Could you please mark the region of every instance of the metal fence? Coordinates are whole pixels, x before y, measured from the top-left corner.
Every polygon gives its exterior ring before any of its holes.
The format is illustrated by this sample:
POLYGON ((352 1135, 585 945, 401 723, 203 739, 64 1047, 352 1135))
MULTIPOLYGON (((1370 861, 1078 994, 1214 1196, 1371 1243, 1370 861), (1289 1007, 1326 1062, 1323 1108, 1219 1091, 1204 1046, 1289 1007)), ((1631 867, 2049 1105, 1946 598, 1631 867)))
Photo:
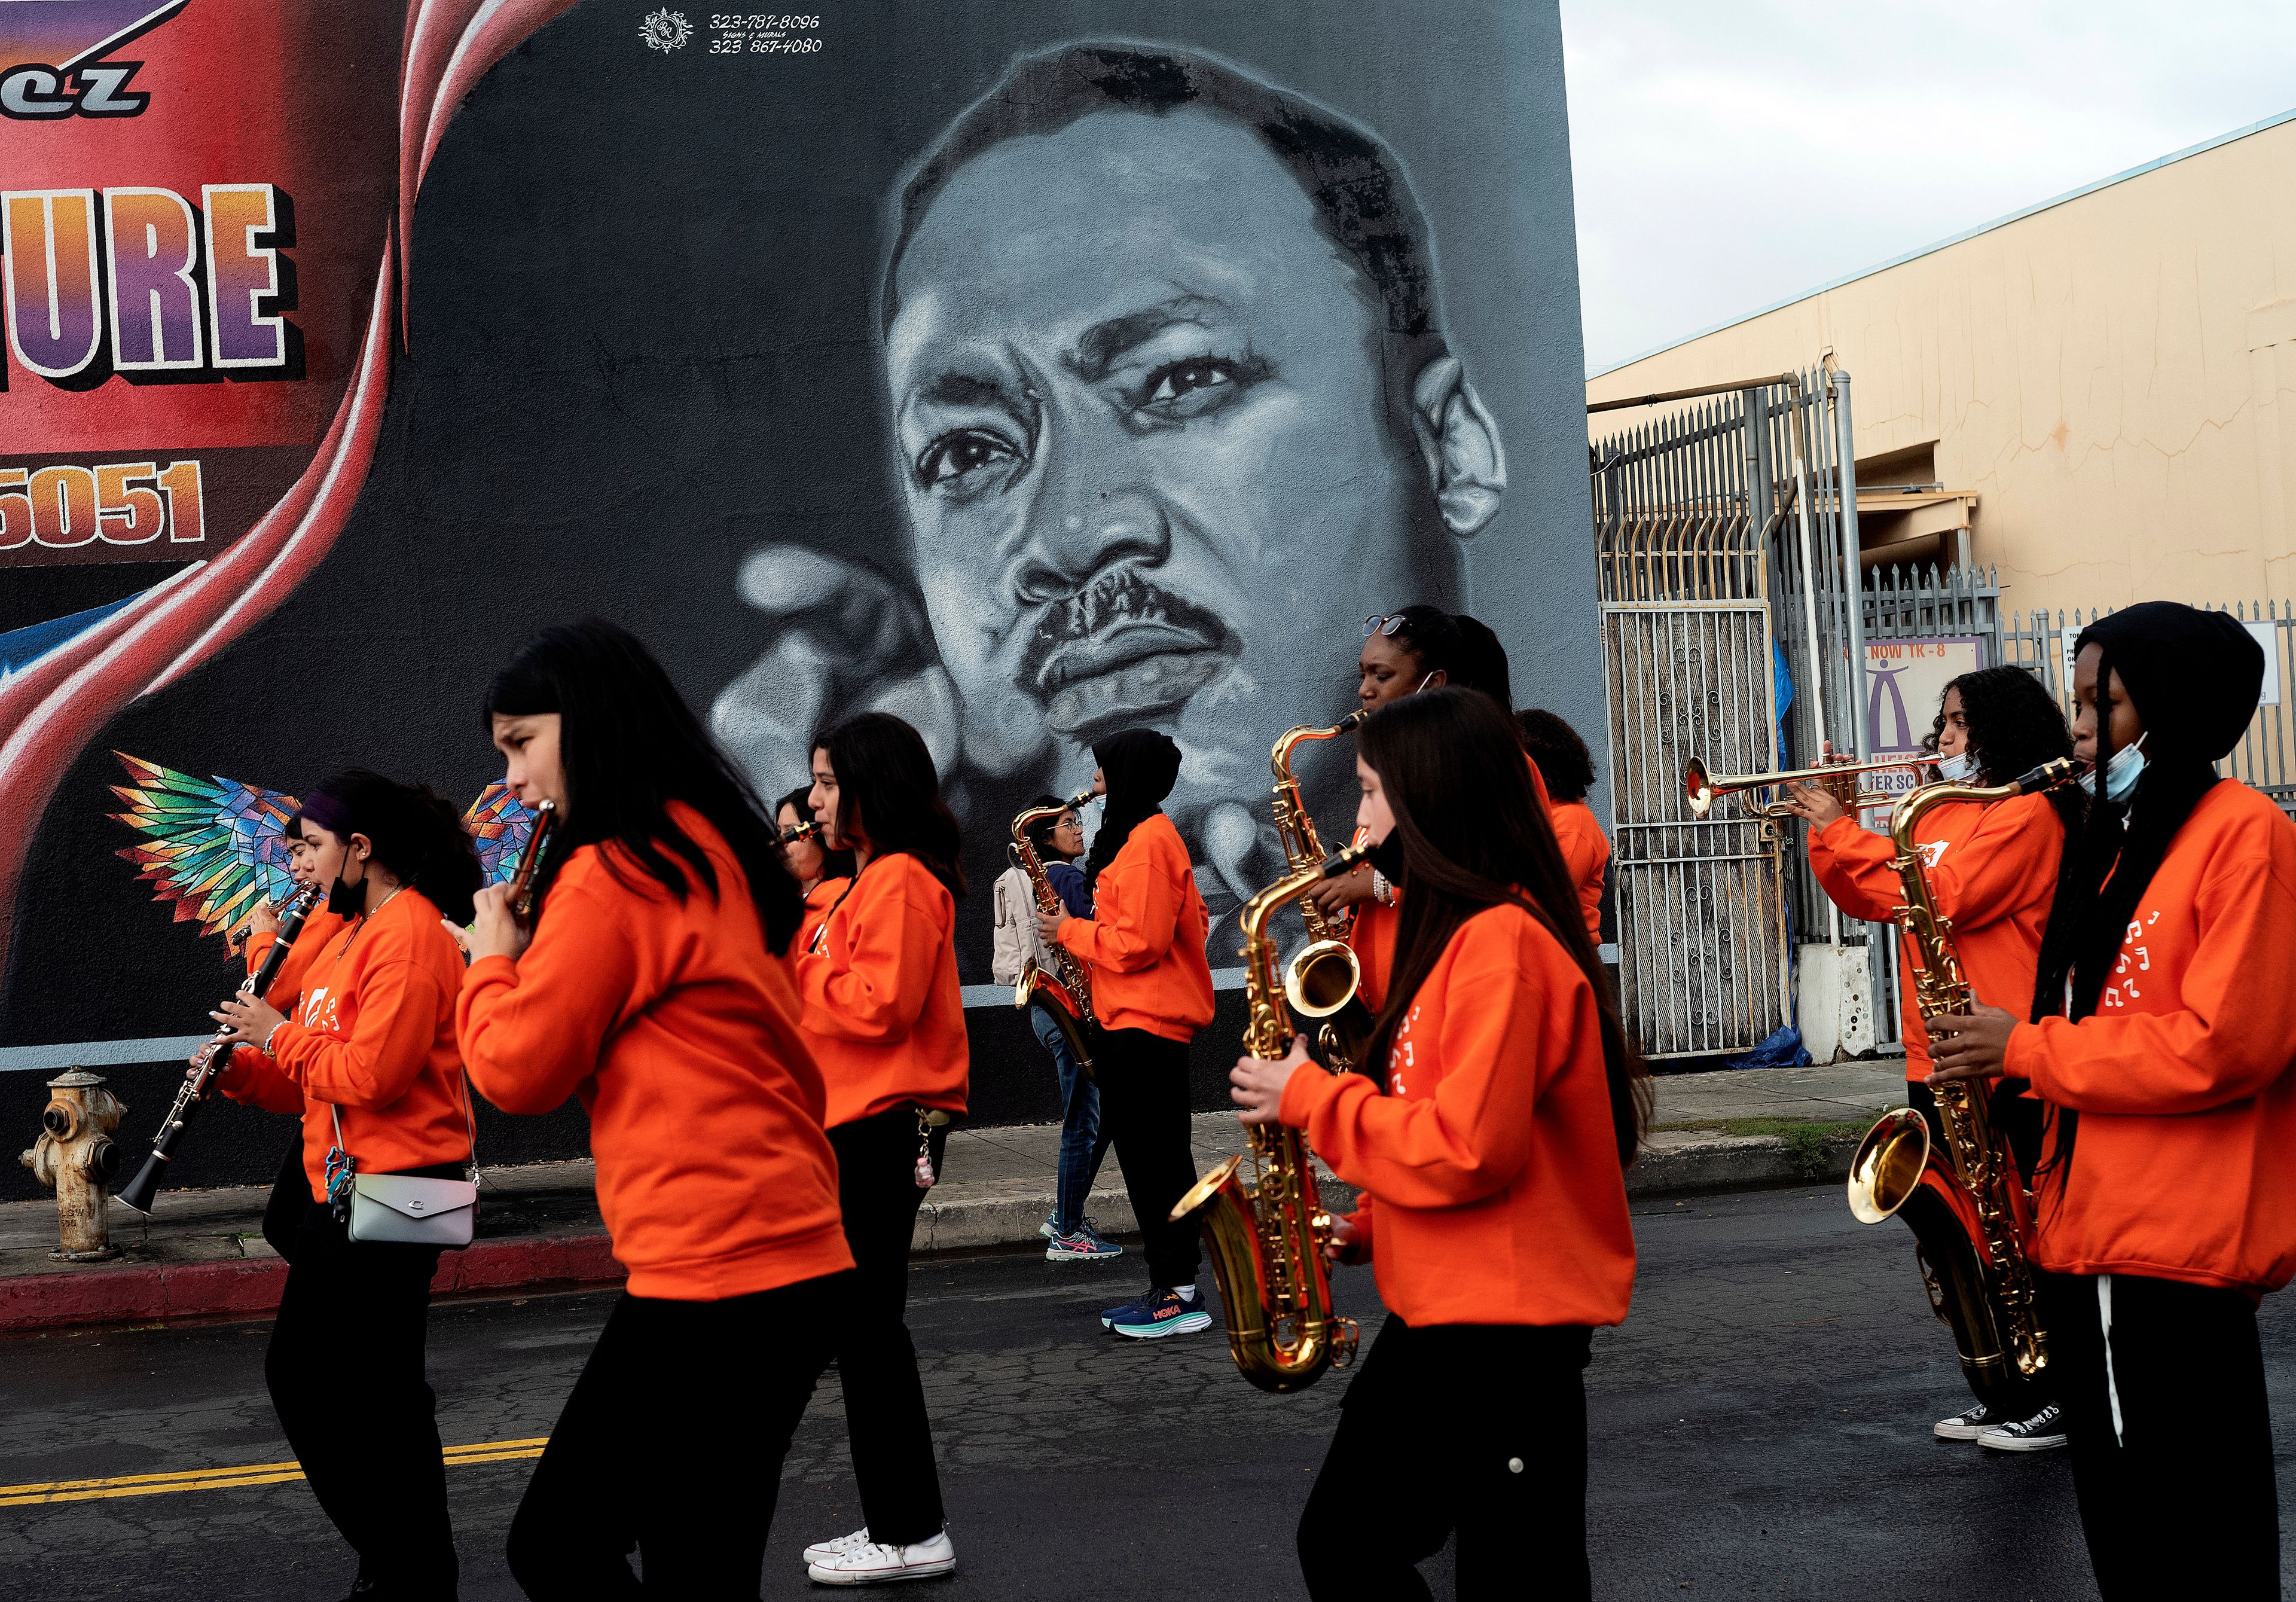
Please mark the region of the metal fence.
POLYGON ((1856 572, 1855 479, 1841 444, 1849 438, 1848 376, 1811 372, 1733 389, 1596 442, 1589 452, 1610 733, 1621 990, 1628 1030, 1647 1056, 1660 1058, 1747 1050, 1792 1016, 1791 929, 1841 921, 1772 828, 1727 808, 1702 821, 1687 813, 1680 776, 1693 754, 1719 774, 1776 768, 1788 748, 1815 752, 1826 729, 1852 725, 1862 616, 1848 575, 1856 572))

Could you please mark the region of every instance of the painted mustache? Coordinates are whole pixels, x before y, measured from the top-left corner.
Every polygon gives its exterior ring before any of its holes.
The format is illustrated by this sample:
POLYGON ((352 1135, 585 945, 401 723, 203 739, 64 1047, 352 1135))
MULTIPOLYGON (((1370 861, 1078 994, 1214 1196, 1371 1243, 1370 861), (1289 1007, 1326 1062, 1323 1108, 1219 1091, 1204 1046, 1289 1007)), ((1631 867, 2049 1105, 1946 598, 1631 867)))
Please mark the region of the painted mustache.
POLYGON ((1217 614, 1152 583, 1136 569, 1127 567, 1104 573, 1074 596, 1051 604, 1038 620, 1024 655, 1021 680, 1046 707, 1047 720, 1056 732, 1078 737, 1174 711, 1219 673, 1236 649, 1232 632, 1217 614))

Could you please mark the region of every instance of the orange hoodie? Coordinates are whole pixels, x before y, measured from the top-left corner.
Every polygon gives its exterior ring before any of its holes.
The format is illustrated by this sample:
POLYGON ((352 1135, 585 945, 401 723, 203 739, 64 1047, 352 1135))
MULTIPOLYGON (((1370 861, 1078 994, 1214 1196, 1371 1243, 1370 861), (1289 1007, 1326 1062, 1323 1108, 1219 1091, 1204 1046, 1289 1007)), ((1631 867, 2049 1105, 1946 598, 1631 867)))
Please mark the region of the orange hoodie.
MULTIPOLYGON (((345 920, 326 909, 324 901, 307 921, 276 974, 266 998, 279 1007, 300 993, 302 977, 320 954, 343 929, 345 920)), ((276 932, 250 935, 243 954, 250 977, 257 970, 277 938, 276 932)))
POLYGON ((828 915, 852 881, 849 876, 832 876, 819 881, 805 897, 805 914, 799 933, 787 954, 791 961, 813 947, 828 915))
POLYGON ((285 999, 291 979, 301 992, 296 1013, 272 1033, 272 1056, 247 1047, 237 1048, 217 1086, 228 1098, 302 1118, 304 1167, 315 1196, 324 1195, 325 1154, 336 1140, 334 1113, 340 1112, 344 1145, 362 1173, 379 1174, 465 1161, 472 1151, 468 1105, 454 1027, 454 998, 463 972, 462 957, 432 902, 411 886, 396 891, 368 917, 322 925, 323 943, 306 948, 301 938, 273 993, 285 999))
POLYGON ((968 1103, 969 1046, 954 949, 955 898, 916 857, 905 852, 873 859, 826 922, 820 953, 801 952, 795 965, 802 1031, 823 1072, 827 1089, 826 1126, 832 1129, 898 1106, 917 1105, 962 1113, 968 1103))
MULTIPOLYGON (((1399 912, 1396 904, 1365 900, 1353 904, 1348 942, 1358 958, 1358 997, 1374 1015, 1383 1003, 1387 982, 1392 965, 1399 912)), ((1563 844, 1563 855, 1580 889, 1580 898, 1590 933, 1599 944, 1601 872, 1611 848, 1588 810, 1587 826, 1603 855, 1595 862, 1593 900, 1589 900, 1569 846, 1563 844)), ((1559 845, 1564 842, 1562 811, 1552 802, 1538 764, 1526 754, 1526 762, 1536 801, 1556 832, 1559 845)), ((1368 840, 1368 829, 1357 826, 1349 843, 1358 847, 1368 840)))
MULTIPOLYGON (((2039 944, 2054 896, 2064 841, 2062 827, 2046 795, 2034 794, 1988 805, 1959 801, 1938 806, 1923 817, 1915 836, 1927 861, 1926 874, 1938 910, 1952 924, 1950 938, 1979 1001, 2028 1017, 2031 1009, 2039 944)), ((1808 849, 1813 872, 1834 905, 1854 918, 1893 923, 1903 900, 1891 842, 1846 815, 1809 834, 1808 849)), ((1908 1081, 1926 1079, 1933 1065, 1911 979, 1901 985, 1901 1022, 1908 1081)), ((1904 973, 1911 974, 1911 941, 1906 938, 1904 973)))
POLYGON ((1214 993, 1205 948, 1209 920, 1185 845, 1169 817, 1159 811, 1137 825, 1095 881, 1093 918, 1067 918, 1058 927, 1059 942, 1090 965, 1091 1002, 1095 1017, 1106 1030, 1138 1029, 1168 1039, 1185 1042, 1213 1018, 1214 993))
POLYGON ((1581 911, 1590 939, 1601 943, 1601 901, 1605 867, 1611 857, 1611 846, 1591 809, 1583 801, 1548 806, 1548 817, 1570 878, 1577 890, 1581 911))
POLYGON ((472 964, 462 986, 456 1018, 472 1080, 491 1102, 513 1113, 546 1113, 575 1093, 589 1115, 600 1208, 633 1295, 675 1301, 717 1302, 836 1272, 852 1266, 839 1214, 835 1160, 822 1129, 822 1079, 795 1023, 797 1002, 784 965, 770 959, 744 873, 718 832, 691 807, 672 801, 671 817, 705 850, 719 880, 717 897, 693 883, 683 905, 642 868, 624 859, 618 877, 595 844, 572 850, 549 889, 532 942, 521 957, 487 957, 472 964))
MULTIPOLYGON (((2267 796, 2228 778, 2207 792, 2175 838, 2141 900, 2095 1015, 2077 1023, 2057 1016, 2014 1029, 2006 1052, 2006 1073, 2029 1080, 2055 1123, 2062 1108, 2080 1113, 2071 1156, 2039 1176, 2034 1258, 2043 1269, 2070 1274, 2128 1273, 2260 1294, 2285 1286, 2296 1269, 2296 992, 2279 965, 2296 947, 2296 827, 2267 796)), ((2056 1149, 2053 1128, 2041 1149, 2056 1149)))
POLYGON ((1456 932, 1415 996, 1390 1050, 1388 1094, 1364 1075, 1301 1068, 1288 1080, 1280 1112, 1339 1177, 1365 1193, 1356 1224, 1367 1232, 1382 1302, 1410 1324, 1614 1325, 1628 1312, 1636 1251, 1614 1138, 1595 997, 1582 972, 1551 932, 1521 908, 1502 905, 1474 915, 1456 932))

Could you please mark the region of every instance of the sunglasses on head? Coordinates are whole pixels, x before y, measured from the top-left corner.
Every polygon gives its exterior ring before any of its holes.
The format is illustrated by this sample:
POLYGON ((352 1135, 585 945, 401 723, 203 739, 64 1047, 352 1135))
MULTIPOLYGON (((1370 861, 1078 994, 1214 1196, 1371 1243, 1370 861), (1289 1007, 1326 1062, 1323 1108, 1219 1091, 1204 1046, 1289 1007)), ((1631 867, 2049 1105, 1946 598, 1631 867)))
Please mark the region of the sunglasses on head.
POLYGON ((1392 637, 1406 620, 1402 614, 1382 615, 1374 614, 1364 620, 1363 634, 1365 638, 1376 634, 1384 637, 1392 637))

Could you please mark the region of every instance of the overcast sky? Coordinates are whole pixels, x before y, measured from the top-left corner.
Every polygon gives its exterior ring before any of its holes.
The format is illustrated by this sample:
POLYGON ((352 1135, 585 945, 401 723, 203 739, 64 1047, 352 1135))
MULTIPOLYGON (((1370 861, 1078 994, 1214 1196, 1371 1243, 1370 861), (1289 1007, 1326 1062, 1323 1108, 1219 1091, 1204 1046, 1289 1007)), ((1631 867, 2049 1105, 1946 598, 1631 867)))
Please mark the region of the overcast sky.
POLYGON ((1562 0, 1587 368, 1592 374, 2044 200, 2296 106, 2296 3, 2211 0, 2206 4, 2130 4, 2124 0, 1906 0, 1885 5, 1825 0, 1562 0))

